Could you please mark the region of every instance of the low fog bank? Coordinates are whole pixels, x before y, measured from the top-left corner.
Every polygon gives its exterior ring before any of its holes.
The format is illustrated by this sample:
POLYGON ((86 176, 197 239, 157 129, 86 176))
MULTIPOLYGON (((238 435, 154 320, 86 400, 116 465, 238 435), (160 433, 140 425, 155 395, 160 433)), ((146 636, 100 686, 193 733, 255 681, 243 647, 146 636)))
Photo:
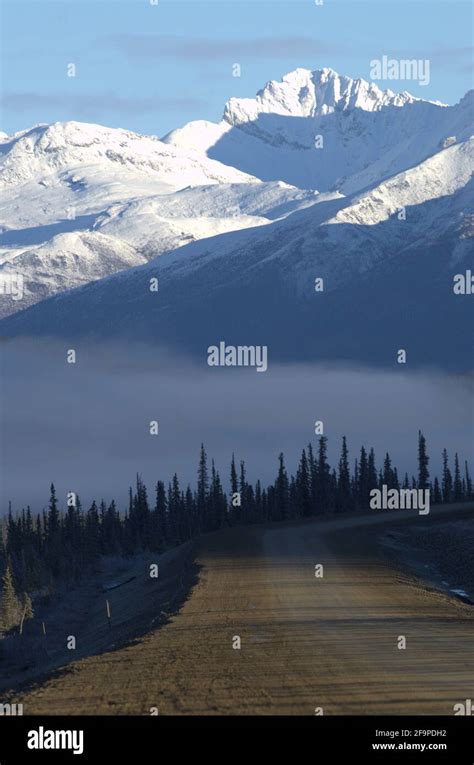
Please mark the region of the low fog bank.
POLYGON ((63 501, 68 491, 77 491, 85 505, 93 499, 116 499, 121 510, 126 507, 128 487, 139 471, 152 495, 156 479, 168 481, 176 470, 182 484, 195 483, 199 445, 204 442, 210 461, 213 456, 227 491, 231 455, 246 462, 249 480, 272 481, 276 474, 278 453, 283 450, 289 472, 293 472, 302 448, 311 440, 315 443, 314 422, 322 419, 328 440, 331 466, 338 462, 342 434, 347 436, 352 464, 362 444, 374 447, 379 466, 387 449, 401 474, 417 471, 417 429, 423 430, 427 439, 432 473, 440 471, 441 451, 446 445, 452 459, 457 450, 462 461, 471 460, 473 437, 472 378, 430 371, 413 373, 395 363, 393 372, 322 365, 273 365, 270 355, 268 372, 258 373, 255 368, 212 368, 207 365, 207 349, 203 349, 202 363, 192 363, 152 348, 114 345, 76 346, 76 364, 67 363, 68 343, 40 340, 4 341, 1 346, 1 512, 5 512, 10 498, 16 510, 29 503, 35 511, 47 504, 51 480, 63 501), (149 435, 152 420, 159 421, 159 435, 149 435))

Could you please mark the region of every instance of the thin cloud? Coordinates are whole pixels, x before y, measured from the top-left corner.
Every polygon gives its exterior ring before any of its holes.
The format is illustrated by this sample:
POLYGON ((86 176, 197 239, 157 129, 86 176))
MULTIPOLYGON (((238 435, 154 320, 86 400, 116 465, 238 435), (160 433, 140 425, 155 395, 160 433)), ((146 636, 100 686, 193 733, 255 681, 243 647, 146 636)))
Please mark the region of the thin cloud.
POLYGON ((474 46, 461 46, 463 47, 437 48, 429 53, 429 57, 442 61, 446 61, 446 60, 455 62, 464 60, 467 56, 472 59, 474 52, 474 46))
POLYGON ((30 92, 11 92, 3 95, 0 100, 3 108, 16 113, 23 113, 40 109, 63 109, 82 117, 94 117, 98 114, 132 112, 142 114, 161 111, 174 111, 178 112, 187 111, 193 112, 206 106, 205 102, 194 97, 166 98, 158 96, 150 96, 145 98, 121 96, 111 93, 86 94, 82 93, 77 94, 71 93, 41 94, 30 92))
POLYGON ((472 60, 474 53, 474 46, 469 46, 447 47, 440 46, 435 48, 429 48, 414 50, 413 48, 399 51, 398 54, 400 57, 412 59, 426 59, 446 66, 461 64, 468 58, 472 60))
POLYGON ((465 73, 470 74, 474 71, 474 63, 470 61, 470 63, 458 67, 457 71, 461 73, 465 73))
POLYGON ((102 38, 98 41, 100 45, 107 45, 128 58, 138 60, 169 58, 184 60, 203 61, 215 59, 228 60, 232 57, 243 56, 254 59, 297 55, 301 56, 314 56, 318 54, 332 54, 344 52, 344 48, 321 40, 303 36, 289 36, 243 39, 223 39, 219 40, 207 38, 187 39, 176 36, 133 34, 114 34, 102 38))

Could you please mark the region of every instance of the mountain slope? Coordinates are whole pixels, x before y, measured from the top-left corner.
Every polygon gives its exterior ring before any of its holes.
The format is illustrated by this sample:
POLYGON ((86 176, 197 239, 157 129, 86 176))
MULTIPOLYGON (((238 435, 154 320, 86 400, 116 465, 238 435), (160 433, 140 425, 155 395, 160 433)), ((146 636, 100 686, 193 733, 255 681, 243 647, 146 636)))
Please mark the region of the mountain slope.
POLYGON ((254 99, 230 99, 225 107, 222 121, 217 124, 202 121, 192 122, 164 137, 163 141, 174 146, 198 148, 203 154, 266 180, 283 180, 301 188, 316 188, 322 191, 337 190, 345 194, 353 193, 418 164, 441 149, 448 138, 462 141, 470 137, 472 130, 472 111, 474 100, 472 91, 458 104, 452 107, 417 99, 407 93, 395 94, 390 91, 381 91, 375 84, 342 76, 330 69, 316 70, 297 69, 283 77, 281 82, 270 81, 254 99))
POLYGON ((83 231, 58 234, 48 241, 32 249, 25 249, 10 260, 6 260, 0 267, 0 278, 12 277, 20 272, 24 278, 24 294, 21 301, 9 301, 7 296, 2 296, 1 312, 6 316, 14 309, 23 309, 40 301, 59 291, 67 290, 107 276, 112 273, 146 263, 147 259, 132 246, 124 242, 98 232, 83 231))
POLYGON ((24 279, 25 291, 22 301, 13 301, 5 294, 0 302, 0 316, 5 316, 55 293, 145 262, 148 258, 203 237, 248 226, 262 225, 274 217, 322 200, 313 191, 301 191, 282 183, 263 184, 253 177, 209 159, 193 151, 167 146, 157 139, 99 126, 72 122, 38 127, 5 140, 0 146, 0 279, 20 273, 24 279))
POLYGON ((259 227, 220 235, 191 244, 136 268, 56 297, 0 323, 2 335, 33 334, 130 338, 165 344, 197 354, 205 364, 207 346, 223 340, 235 344, 266 344, 273 360, 306 360, 343 359, 393 364, 397 349, 409 347, 411 364, 433 364, 459 370, 469 366, 469 337, 456 334, 470 319, 469 297, 453 294, 453 275, 472 265, 472 224, 464 211, 473 207, 474 193, 471 175, 474 164, 474 140, 448 148, 416 167, 351 200, 337 199, 294 212, 290 217, 259 227), (149 286, 152 277, 159 277, 159 293, 151 293, 149 286), (315 293, 314 278, 324 278, 324 292, 315 293))
POLYGON ((271 82, 253 99, 230 99, 221 124, 193 123, 161 140, 96 126, 68 123, 39 127, 0 142, 0 221, 0 276, 24 274, 27 294, 21 302, 3 294, 0 313, 3 317, 57 292, 77 287, 7 319, 0 324, 4 335, 41 334, 130 338, 166 344, 199 354, 220 335, 228 342, 269 345, 273 358, 285 360, 339 358, 387 362, 408 336, 418 362, 462 368, 469 362, 465 337, 454 344, 450 339, 469 318, 467 297, 453 295, 453 275, 472 266, 473 141, 470 137, 473 92, 453 107, 386 91, 363 81, 342 77, 327 69, 314 72, 300 69, 285 76, 281 83, 271 82), (159 277, 160 292, 150 292, 150 278, 159 277), (324 280, 324 292, 315 293, 315 278, 324 280), (296 180, 301 188, 280 179, 296 180))

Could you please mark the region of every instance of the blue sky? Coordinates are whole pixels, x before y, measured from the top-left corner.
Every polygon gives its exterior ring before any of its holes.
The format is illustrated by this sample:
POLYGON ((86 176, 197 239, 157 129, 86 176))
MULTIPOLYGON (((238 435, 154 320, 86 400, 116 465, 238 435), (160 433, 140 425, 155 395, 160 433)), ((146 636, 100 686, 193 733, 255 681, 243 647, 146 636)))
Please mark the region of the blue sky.
POLYGON ((329 66, 346 75, 369 78, 371 59, 383 57, 431 59, 431 82, 426 87, 410 82, 378 82, 383 87, 411 91, 414 95, 455 104, 472 85, 472 7, 470 2, 415 0, 406 3, 390 0, 372 2, 325 0, 322 6, 311 0, 214 0, 159 0, 155 6, 148 0, 57 0, 4 0, 2 9, 1 110, 0 130, 11 133, 41 122, 74 119, 120 127, 160 136, 192 119, 220 120, 225 102, 231 96, 252 96, 270 79, 277 79, 298 66, 314 69, 329 66), (241 64, 241 78, 231 76, 234 63, 241 64), (67 77, 67 64, 76 65, 76 77, 67 77))

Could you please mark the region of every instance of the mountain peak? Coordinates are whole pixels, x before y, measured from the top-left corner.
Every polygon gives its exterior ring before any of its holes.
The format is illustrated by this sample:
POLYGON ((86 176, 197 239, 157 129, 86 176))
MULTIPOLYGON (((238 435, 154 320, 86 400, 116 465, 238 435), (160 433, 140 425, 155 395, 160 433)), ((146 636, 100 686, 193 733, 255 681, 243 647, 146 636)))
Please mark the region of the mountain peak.
POLYGON ((301 67, 283 75, 281 81, 271 80, 257 94, 255 99, 243 98, 232 98, 227 102, 224 112, 224 120, 233 126, 254 120, 262 113, 269 113, 299 117, 309 117, 325 115, 337 111, 357 109, 371 112, 380 110, 383 106, 399 106, 419 100, 406 92, 397 94, 389 90, 382 91, 375 83, 360 79, 355 79, 339 74, 330 67, 312 71, 301 67))
POLYGON ((252 98, 231 98, 226 104, 223 119, 218 123, 195 121, 169 133, 163 140, 167 144, 195 149, 225 164, 230 165, 266 181, 281 180, 300 188, 349 194, 416 165, 441 149, 447 140, 465 141, 472 134, 469 96, 455 106, 417 98, 405 91, 400 93, 382 89, 374 82, 342 75, 328 67, 315 70, 298 68, 286 74, 279 80, 271 80, 252 98))

